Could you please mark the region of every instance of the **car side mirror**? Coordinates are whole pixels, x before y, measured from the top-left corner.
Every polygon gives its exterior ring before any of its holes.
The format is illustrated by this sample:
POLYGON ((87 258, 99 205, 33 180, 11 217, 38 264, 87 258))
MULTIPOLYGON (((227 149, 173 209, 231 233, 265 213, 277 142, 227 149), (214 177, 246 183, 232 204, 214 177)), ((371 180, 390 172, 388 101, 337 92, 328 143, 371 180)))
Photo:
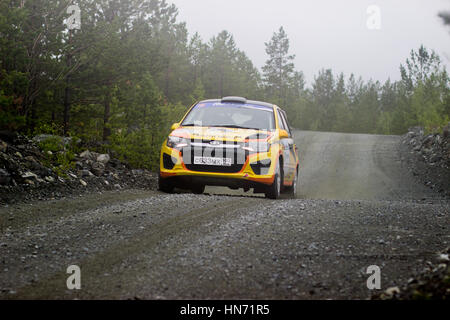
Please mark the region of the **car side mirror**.
POLYGON ((173 125, 172 123, 171 130, 173 131, 180 127, 180 123, 174 123, 173 125))
POLYGON ((289 135, 287 131, 282 129, 281 128, 279 135, 280 138, 282 139, 289 138, 289 135))

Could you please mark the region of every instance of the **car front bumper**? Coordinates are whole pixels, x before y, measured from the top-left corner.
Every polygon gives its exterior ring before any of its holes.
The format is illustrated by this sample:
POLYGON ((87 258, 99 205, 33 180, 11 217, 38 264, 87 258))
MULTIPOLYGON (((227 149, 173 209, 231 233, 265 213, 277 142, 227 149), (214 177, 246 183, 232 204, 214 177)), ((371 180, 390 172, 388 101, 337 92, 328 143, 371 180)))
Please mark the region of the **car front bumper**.
POLYGON ((171 180, 185 186, 190 186, 191 183, 200 183, 208 185, 255 188, 261 185, 271 185, 274 180, 274 176, 275 168, 278 157, 278 152, 277 148, 273 146, 269 152, 249 154, 246 158, 241 170, 234 173, 212 172, 189 170, 183 160, 182 154, 179 150, 170 148, 164 144, 161 150, 160 159, 160 174, 161 178, 171 180), (267 165, 258 171, 258 169, 260 163, 265 163, 267 165), (270 167, 267 166, 270 159, 270 167))

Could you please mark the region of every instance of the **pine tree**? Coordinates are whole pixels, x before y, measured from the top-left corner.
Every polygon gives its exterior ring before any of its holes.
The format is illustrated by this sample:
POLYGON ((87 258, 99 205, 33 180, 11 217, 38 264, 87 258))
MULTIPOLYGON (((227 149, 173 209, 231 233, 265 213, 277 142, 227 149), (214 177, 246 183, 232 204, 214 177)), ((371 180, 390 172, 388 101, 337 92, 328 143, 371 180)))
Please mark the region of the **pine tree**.
POLYGON ((333 106, 334 93, 335 89, 335 81, 331 68, 326 70, 321 70, 313 83, 312 96, 313 103, 317 113, 319 123, 317 129, 327 131, 331 130, 335 120, 336 116, 336 111, 333 106))
POLYGON ((289 55, 289 40, 282 26, 278 31, 274 33, 271 39, 268 43, 265 43, 266 47, 266 52, 269 57, 262 69, 263 71, 263 77, 269 99, 274 99, 277 103, 286 104, 288 87, 294 74, 294 65, 293 61, 296 55, 289 55))
POLYGON ((238 51, 233 37, 228 31, 222 31, 216 36, 212 38, 209 42, 208 54, 205 78, 203 81, 207 94, 212 97, 222 97, 228 95, 236 95, 235 93, 232 79, 233 75, 233 67, 237 58, 238 51))

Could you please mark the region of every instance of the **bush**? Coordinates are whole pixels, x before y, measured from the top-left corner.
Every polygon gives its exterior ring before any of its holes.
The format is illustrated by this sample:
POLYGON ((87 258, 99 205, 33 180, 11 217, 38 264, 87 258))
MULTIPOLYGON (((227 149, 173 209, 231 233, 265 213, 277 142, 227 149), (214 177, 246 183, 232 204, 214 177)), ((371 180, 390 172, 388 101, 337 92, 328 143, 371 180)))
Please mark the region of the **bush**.
POLYGON ((141 129, 128 133, 124 133, 123 131, 119 131, 111 136, 110 148, 120 160, 126 162, 135 168, 140 168, 152 170, 157 170, 159 166, 159 153, 161 144, 164 139, 162 135, 145 129, 141 129))
POLYGON ((59 176, 66 177, 66 171, 75 169, 75 153, 79 152, 79 148, 77 144, 78 140, 80 140, 75 137, 71 137, 68 143, 64 137, 57 136, 50 136, 45 139, 39 143, 39 147, 43 152, 45 157, 44 164, 49 167, 53 167, 53 169, 59 176))
POLYGON ((0 129, 5 129, 7 130, 16 131, 26 125, 26 120, 24 116, 19 115, 17 111, 14 107, 13 101, 13 97, 7 96, 5 95, 3 90, 0 90, 0 129))

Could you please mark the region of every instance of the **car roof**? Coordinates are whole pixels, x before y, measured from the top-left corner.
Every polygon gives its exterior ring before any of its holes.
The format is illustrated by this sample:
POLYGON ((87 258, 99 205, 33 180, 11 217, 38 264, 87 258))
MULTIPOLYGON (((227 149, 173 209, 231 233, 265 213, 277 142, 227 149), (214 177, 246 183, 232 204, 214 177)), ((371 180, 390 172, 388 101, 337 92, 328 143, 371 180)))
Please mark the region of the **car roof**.
MULTIPOLYGON (((247 104, 258 105, 272 108, 276 107, 275 105, 270 103, 259 101, 251 100, 247 100, 244 98, 241 98, 246 100, 246 105, 247 104)), ((198 103, 215 102, 222 102, 226 98, 221 98, 223 99, 210 99, 201 101, 198 103)), ((239 103, 245 103, 238 101, 233 101, 239 103)), ((224 101, 226 102, 233 102, 231 101, 224 101)))

